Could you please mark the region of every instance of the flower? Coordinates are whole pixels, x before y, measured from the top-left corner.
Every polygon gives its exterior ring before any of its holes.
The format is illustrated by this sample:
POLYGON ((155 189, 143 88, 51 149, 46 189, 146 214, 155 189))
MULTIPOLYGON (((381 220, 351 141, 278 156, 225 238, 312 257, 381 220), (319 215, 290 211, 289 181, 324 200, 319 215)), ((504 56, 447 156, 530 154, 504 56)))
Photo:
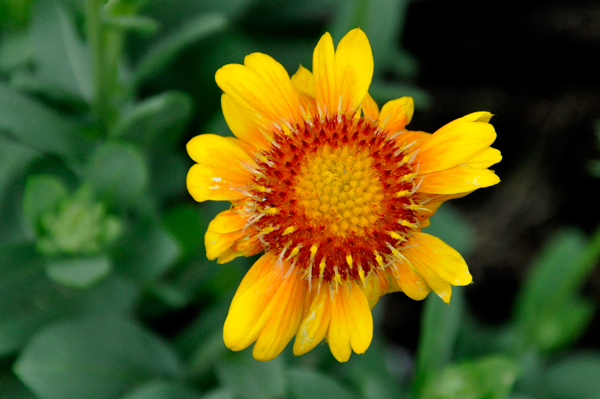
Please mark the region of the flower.
POLYGON ((275 358, 295 336, 293 351, 297 356, 306 353, 326 338, 333 356, 342 363, 348 360, 352 352, 364 353, 372 341, 373 325, 371 310, 383 294, 400 290, 415 301, 425 298, 431 290, 449 303, 452 285, 468 285, 473 280, 461 255, 438 238, 421 232, 443 201, 461 197, 481 187, 497 184, 500 180, 488 167, 502 160, 499 151, 489 147, 497 137, 488 112, 475 112, 447 124, 432 134, 404 129, 413 116, 413 98, 403 97, 389 102, 380 109, 367 92, 373 75, 373 57, 367 37, 360 29, 351 30, 340 42, 335 51, 330 33, 323 34, 313 53, 313 73, 301 66, 291 79, 283 67, 268 55, 255 53, 245 56, 244 65, 228 64, 217 71, 215 80, 224 93, 221 98, 224 117, 236 138, 205 134, 193 138, 186 147, 194 162, 187 176, 187 188, 196 201, 231 200, 232 208, 219 214, 209 225, 205 238, 207 257, 223 264, 239 256, 249 256, 266 251, 243 278, 232 302, 224 326, 224 342, 231 350, 243 350, 255 342, 252 355, 261 362, 275 358))

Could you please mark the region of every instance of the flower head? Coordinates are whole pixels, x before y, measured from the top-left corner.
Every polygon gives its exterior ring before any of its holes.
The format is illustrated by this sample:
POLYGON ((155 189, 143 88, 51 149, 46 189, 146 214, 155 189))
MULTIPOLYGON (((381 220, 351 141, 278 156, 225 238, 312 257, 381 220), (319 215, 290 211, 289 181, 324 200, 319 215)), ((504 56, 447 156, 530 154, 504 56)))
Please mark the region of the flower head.
POLYGON ((210 224, 205 238, 208 258, 224 263, 238 256, 249 256, 265 251, 243 279, 232 302, 224 327, 224 343, 233 350, 242 350, 255 342, 252 355, 260 361, 275 358, 295 336, 293 350, 296 355, 304 354, 326 339, 336 360, 347 361, 352 351, 363 354, 370 344, 373 332, 371 310, 382 295, 398 290, 419 301, 432 291, 449 303, 452 285, 467 285, 473 280, 461 255, 437 238, 421 232, 440 205, 446 200, 461 197, 477 189, 499 183, 499 178, 487 168, 501 160, 500 151, 489 147, 497 137, 487 112, 473 113, 445 125, 433 134, 405 129, 413 114, 413 100, 407 96, 389 102, 380 109, 367 92, 373 75, 373 58, 368 40, 362 30, 354 29, 341 40, 336 51, 329 33, 322 36, 314 51, 312 73, 301 66, 291 79, 283 67, 266 54, 256 53, 246 56, 243 65, 229 64, 216 71, 216 82, 223 91, 222 106, 225 118, 236 139, 207 134, 194 137, 186 147, 195 163, 187 177, 187 188, 196 200, 231 200, 232 208, 219 214, 210 224))

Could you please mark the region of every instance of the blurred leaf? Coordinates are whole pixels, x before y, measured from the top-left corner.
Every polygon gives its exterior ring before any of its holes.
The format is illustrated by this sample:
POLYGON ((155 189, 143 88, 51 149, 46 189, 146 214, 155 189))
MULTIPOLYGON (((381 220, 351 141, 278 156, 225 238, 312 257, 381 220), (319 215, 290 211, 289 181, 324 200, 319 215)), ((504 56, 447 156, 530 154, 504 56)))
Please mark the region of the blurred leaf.
POLYGON ((0 221, 0 241, 3 245, 14 244, 35 239, 35 235, 24 221, 23 202, 23 184, 26 168, 40 154, 34 150, 4 136, 0 129, 0 221))
POLYGON ((121 239, 115 252, 115 269, 135 281, 143 283, 148 283, 155 279, 168 270, 180 258, 181 250, 176 240, 162 226, 149 222, 143 222, 136 225, 134 229, 127 234, 121 239))
POLYGON ((51 109, 39 102, 0 83, 0 129, 4 129, 14 136, 20 142, 43 153, 50 153, 58 156, 76 165, 78 161, 88 156, 92 143, 81 135, 81 126, 51 109))
POLYGON ((549 368, 544 374, 539 381, 539 388, 538 397, 550 399, 597 399, 600 394, 600 357, 597 353, 589 354, 575 354, 570 356, 549 368))
POLYGON ((35 397, 14 375, 10 374, 11 375, 0 375, 0 397, 10 399, 36 399, 35 397))
POLYGON ((214 13, 201 15, 201 16, 186 23, 182 28, 163 39, 147 52, 138 64, 134 80, 136 84, 159 72, 180 52, 189 45, 216 33, 224 29, 227 24, 227 20, 222 14, 214 13))
POLYGON ((190 96, 182 92, 166 92, 153 97, 138 104, 120 120, 111 133, 111 137, 116 137, 130 141, 139 145, 151 148, 163 148, 177 142, 187 126, 191 117, 193 106, 190 96))
POLYGON ((431 219, 431 225, 425 229, 426 233, 431 234, 441 239, 456 250, 463 256, 467 256, 474 248, 476 244, 476 232, 471 223, 457 210, 451 205, 446 203, 442 205, 431 219))
POLYGON ((463 293, 461 287, 452 287, 452 298, 450 304, 445 303, 433 293, 426 299, 422 316, 421 327, 416 359, 416 368, 413 387, 417 396, 425 381, 440 372, 443 367, 450 362, 459 330, 464 303, 463 293))
MULTIPOLYGON (((225 295, 219 299, 216 303, 202 310, 191 325, 186 328, 176 339, 175 345, 179 353, 185 354, 188 358, 188 371, 193 378, 199 373, 204 373, 209 371, 206 367, 206 359, 205 354, 212 352, 212 345, 217 342, 215 336, 219 336, 220 345, 225 351, 230 352, 225 346, 222 339, 222 327, 228 312, 229 306, 234 293, 230 295, 225 295)), ((209 360, 211 364, 216 360, 222 357, 216 357, 209 360)))
POLYGON ((27 21, 32 2, 31 0, 2 0, 0 3, 0 25, 5 24, 10 24, 14 26, 19 26, 24 25, 27 21))
POLYGON ((0 310, 0 356, 12 353, 19 349, 39 327, 63 313, 65 309, 65 304, 63 299, 53 288, 43 273, 43 259, 32 246, 13 246, 0 248, 0 310))
POLYGON ((107 277, 112 272, 112 264, 110 259, 105 255, 95 257, 91 257, 64 259, 49 259, 45 269, 48 277, 55 282, 72 288, 85 289, 89 288, 107 277))
POLYGON ((193 205, 185 204, 172 209, 164 215, 163 220, 167 229, 179 242, 182 249, 182 255, 186 256, 190 255, 196 251, 203 239, 202 219, 197 209, 193 205))
MULTIPOLYGON (((199 345, 195 350, 190 359, 189 372, 193 377, 198 378, 211 371, 211 367, 220 359, 226 356, 229 350, 224 344, 223 339, 223 334, 220 328, 219 330, 214 332, 208 337, 198 341, 199 345)), ((219 327, 221 325, 225 318, 222 318, 219 327)))
POLYGON ((282 358, 278 357, 268 362, 259 362, 253 359, 250 350, 233 353, 216 367, 217 376, 222 385, 233 394, 236 398, 249 399, 262 398, 267 399, 284 397, 285 393, 285 377, 284 364, 282 358))
POLYGON ((114 16, 127 16, 134 15, 138 10, 143 5, 149 1, 147 0, 108 0, 102 9, 109 15, 114 16))
POLYGON ((223 389, 216 389, 207 393, 202 396, 202 399, 234 399, 233 395, 227 390, 223 389))
POLYGON ((178 384, 161 381, 153 381, 140 386, 121 398, 124 399, 200 399, 200 396, 192 392, 184 386, 178 384))
POLYGON ((22 352, 14 365, 14 370, 18 377, 41 399, 87 398, 110 399, 123 394, 142 382, 162 378, 177 378, 181 373, 181 366, 173 351, 162 342, 139 326, 129 321, 110 318, 94 318, 81 321, 60 323, 49 327, 41 331, 33 338, 22 352))
POLYGON ((176 150, 155 152, 149 154, 151 165, 151 175, 153 176, 149 190, 154 194, 154 198, 158 201, 171 201, 174 199, 179 199, 187 193, 185 182, 187 173, 190 167, 192 162, 188 156, 182 152, 180 148, 176 150))
POLYGON ((507 397, 510 393, 519 373, 515 360, 498 355, 480 359, 464 362, 450 366, 432 376, 423 389, 422 399, 502 399, 507 397))
POLYGON ((89 162, 87 173, 87 180, 105 200, 112 204, 120 206, 126 206, 133 203, 146 187, 149 179, 148 167, 144 155, 133 146, 122 143, 108 142, 96 149, 89 162))
POLYGON ((76 298, 76 308, 79 313, 86 315, 107 315, 132 316, 137 305, 140 294, 136 286, 128 279, 121 278, 113 274, 105 280, 85 291, 79 291, 75 294, 79 294, 76 298))
POLYGON ((30 43, 29 32, 26 30, 20 30, 16 31, 4 30, 0 38, 0 72, 8 72, 20 67, 25 66, 29 60, 30 56, 30 43))
MULTIPOLYGON (((403 396, 399 388, 399 380, 396 375, 392 375, 389 365, 385 361, 388 357, 386 351, 389 352, 389 349, 385 347, 377 336, 375 336, 369 348, 364 355, 358 356, 349 364, 352 381, 355 385, 359 387, 363 398, 368 399, 379 399, 400 398, 403 396)), ((412 366, 409 364, 405 364, 405 369, 412 366)), ((380 307, 381 305, 375 308, 374 310, 380 307)))
POLYGON ((103 19, 104 24, 108 27, 128 31, 132 31, 144 34, 151 34, 156 32, 159 28, 158 22, 152 18, 140 16, 105 16, 103 19))
POLYGON ((298 368, 289 370, 286 374, 288 382, 288 390, 298 399, 353 399, 357 397, 354 394, 341 385, 335 380, 328 376, 312 370, 298 368))
POLYGON ((86 291, 70 291, 63 287, 59 292, 44 274, 45 259, 40 256, 32 246, 0 247, 0 327, 0 356, 16 352, 41 326, 56 319, 79 314, 96 314, 131 315, 138 296, 137 290, 130 281, 111 277, 86 291))
POLYGON ((584 332, 586 326, 593 316, 594 306, 579 299, 579 290, 583 282, 595 265, 600 249, 600 235, 596 235, 595 239, 591 244, 579 230, 563 230, 552 238, 543 249, 539 259, 534 265, 530 276, 521 290, 515 304, 516 323, 525 337, 525 344, 533 345, 544 351, 571 341, 584 332))
POLYGON ((40 218, 44 213, 57 207, 60 201, 65 199, 68 194, 68 190, 62 181, 58 178, 48 175, 43 175, 39 176, 33 176, 28 179, 26 184, 23 201, 23 210, 26 220, 35 231, 39 232, 39 228, 40 218))
POLYGON ((69 14, 54 0, 40 0, 35 3, 32 15, 31 30, 32 54, 36 67, 36 72, 41 79, 46 80, 61 89, 89 102, 92 96, 93 89, 89 51, 79 36, 69 14))

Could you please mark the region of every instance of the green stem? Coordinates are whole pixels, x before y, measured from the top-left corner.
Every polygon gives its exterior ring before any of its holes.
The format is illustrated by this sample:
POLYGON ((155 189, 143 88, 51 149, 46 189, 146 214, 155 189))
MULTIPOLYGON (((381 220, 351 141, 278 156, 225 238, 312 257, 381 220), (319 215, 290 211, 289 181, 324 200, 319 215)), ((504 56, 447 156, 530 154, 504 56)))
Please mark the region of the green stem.
POLYGON ((108 83, 109 74, 106 63, 106 39, 101 15, 103 0, 86 0, 86 16, 88 41, 91 51, 92 70, 94 78, 94 95, 92 101, 92 108, 96 116, 102 134, 106 135, 111 116, 109 92, 110 86, 108 83))

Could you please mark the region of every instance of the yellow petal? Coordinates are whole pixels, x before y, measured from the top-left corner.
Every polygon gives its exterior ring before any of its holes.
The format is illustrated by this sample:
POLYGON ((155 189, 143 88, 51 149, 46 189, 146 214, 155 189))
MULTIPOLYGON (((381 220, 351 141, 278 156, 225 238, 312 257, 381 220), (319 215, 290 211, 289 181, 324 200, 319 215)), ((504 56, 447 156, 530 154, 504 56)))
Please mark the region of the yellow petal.
POLYGON ((211 222, 208 227, 205 237, 206 256, 210 261, 219 257, 219 263, 225 263, 233 259, 238 256, 250 256, 260 252, 262 248, 256 235, 256 230, 251 226, 245 228, 249 215, 236 211, 228 210, 218 214, 211 222))
POLYGON ((371 308, 364 294, 357 284, 352 283, 351 290, 342 289, 339 291, 347 291, 347 299, 346 304, 349 317, 350 335, 350 341, 352 349, 355 353, 362 354, 369 348, 373 335, 373 322, 371 308))
POLYGON ((306 314, 303 319, 297 333, 293 348, 293 353, 298 356, 306 353, 310 351, 324 339, 328 331, 330 323, 332 302, 330 296, 330 291, 328 285, 320 289, 315 295, 306 314))
POLYGON ((393 281, 398 287, 402 291, 410 298, 414 300, 421 300, 425 298, 431 290, 423 278, 405 262, 397 261, 392 265, 388 269, 393 281))
POLYGON ((315 96, 318 108, 321 112, 330 116, 335 116, 339 111, 348 115, 354 115, 366 95, 373 76, 373 60, 371 48, 366 35, 359 29, 354 29, 343 37, 334 53, 331 36, 327 33, 323 36, 317 45, 313 54, 313 68, 315 87, 315 96))
POLYGON ((502 156, 499 150, 490 147, 485 150, 470 160, 468 161, 467 165, 473 168, 478 169, 483 169, 488 168, 502 160, 502 156))
POLYGON ((441 194, 452 194, 469 192, 479 188, 491 186, 499 183, 500 179, 494 172, 487 169, 475 169, 465 165, 456 167, 446 170, 424 175, 423 179, 418 191, 422 193, 441 194))
POLYGON ((466 285, 472 283, 472 277, 464 260, 458 252, 446 244, 438 238, 425 233, 415 233, 411 238, 408 246, 404 249, 403 253, 429 285, 446 303, 450 301, 451 290, 448 284, 455 285, 466 285))
POLYGON ((254 342, 262 331, 271 317, 275 309, 273 306, 269 306, 278 289, 283 281, 281 274, 279 270, 273 270, 261 277, 251 286, 242 292, 238 291, 230 307, 223 329, 223 337, 225 345, 229 348, 235 351, 243 350, 254 342))
POLYGON ((424 132, 420 131, 413 131, 407 130, 402 133, 396 137, 396 141, 402 145, 407 145, 412 144, 409 151, 411 152, 417 149, 419 144, 430 137, 431 133, 424 132))
POLYGON ((330 350, 334 357, 340 362, 347 362, 351 354, 351 344, 350 329, 352 328, 347 301, 347 287, 342 285, 338 287, 338 292, 333 294, 332 302, 331 319, 327 338, 330 350))
POLYGON ((291 81, 294 86, 299 92, 304 93, 312 97, 315 97, 315 92, 313 74, 307 69, 301 65, 300 65, 296 73, 291 77, 291 81))
POLYGON ((492 125, 488 123, 476 121, 475 122, 465 121, 457 124, 456 121, 450 123, 439 129, 423 142, 419 143, 419 150, 416 157, 415 162, 419 164, 419 172, 425 174, 445 170, 466 163, 489 147, 493 143, 496 138, 496 133, 492 125))
POLYGON ((265 309, 265 312, 270 314, 269 318, 265 327, 258 337, 253 349, 253 355, 256 360, 263 361, 271 360, 280 354, 298 330, 301 321, 304 297, 306 296, 307 286, 306 280, 302 278, 300 273, 293 273, 285 278, 268 306, 274 308, 271 314, 269 309, 265 309))
POLYGON ((253 265, 246 274, 240 284, 232 301, 232 305, 239 297, 259 280, 276 269, 277 256, 274 252, 270 251, 261 256, 253 265))
POLYGON ((256 123, 263 128, 269 130, 275 130, 284 125, 293 125, 301 119, 297 91, 292 85, 289 77, 283 67, 270 57, 264 54, 256 53, 246 56, 245 65, 231 64, 226 65, 218 70, 215 76, 218 86, 256 123))
POLYGON ((327 31, 321 38, 314 49, 313 58, 314 92, 317 106, 322 113, 331 115, 337 111, 338 104, 336 103, 335 82, 335 52, 333 42, 330 34, 327 31))
POLYGON ((371 96, 367 93, 361 104, 362 109, 364 115, 373 121, 377 120, 379 117, 379 109, 377 104, 371 96))
POLYGON ((381 296, 388 292, 389 288, 389 284, 385 275, 381 271, 377 270, 370 274, 366 281, 365 285, 360 287, 368 301, 371 309, 376 305, 379 300, 381 296))
POLYGON ((382 128, 391 134, 405 130, 405 126, 410 123, 414 113, 414 101, 412 97, 401 97, 401 98, 387 102, 382 108, 379 117, 382 128))
POLYGON ((249 171, 243 165, 255 167, 255 163, 248 153, 243 149, 239 140, 232 138, 227 138, 211 134, 203 134, 195 137, 187 143, 188 154, 197 164, 190 169, 187 176, 187 189, 196 201, 215 200, 236 200, 246 197, 240 191, 252 181, 252 177, 249 171))
POLYGON ((250 144, 258 150, 263 150, 270 147, 270 141, 268 136, 269 132, 263 133, 260 128, 253 119, 226 94, 221 95, 221 104, 224 117, 230 129, 235 136, 246 143, 250 144))

